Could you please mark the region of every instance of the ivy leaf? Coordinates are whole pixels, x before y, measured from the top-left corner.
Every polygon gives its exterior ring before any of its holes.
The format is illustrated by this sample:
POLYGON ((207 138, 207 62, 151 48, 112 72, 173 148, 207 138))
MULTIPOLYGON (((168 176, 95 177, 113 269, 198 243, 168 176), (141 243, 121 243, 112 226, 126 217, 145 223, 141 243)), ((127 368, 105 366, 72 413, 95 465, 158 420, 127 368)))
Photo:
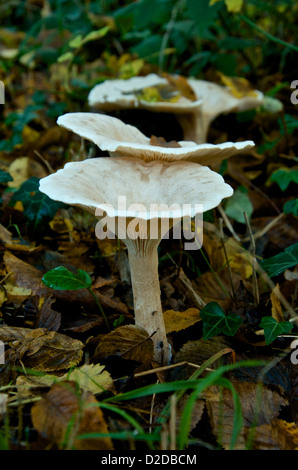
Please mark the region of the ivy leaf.
POLYGON ((44 285, 53 289, 58 290, 71 290, 88 289, 92 286, 92 281, 88 273, 84 270, 78 269, 76 274, 70 271, 66 267, 60 266, 49 271, 43 276, 42 281, 44 285))
POLYGON ((253 212, 253 206, 248 196, 246 188, 242 187, 237 188, 233 195, 227 202, 225 208, 226 215, 239 223, 247 223, 244 216, 244 212, 246 213, 248 218, 250 218, 253 212))
POLYGON ((294 198, 296 199, 292 199, 286 202, 283 207, 283 212, 286 214, 292 213, 293 214, 296 216, 298 216, 298 198, 294 198))
POLYGON ((224 334, 230 336, 234 336, 242 322, 241 317, 233 314, 226 314, 218 303, 214 302, 209 302, 200 312, 200 316, 203 322, 203 336, 204 340, 208 339, 219 334, 224 334))
POLYGON ((12 196, 11 203, 13 206, 17 201, 21 201, 23 206, 23 213, 28 225, 33 232, 42 231, 46 223, 52 220, 58 209, 65 206, 63 203, 54 201, 44 194, 39 191, 39 179, 36 177, 32 177, 23 183, 18 191, 12 196))
POLYGON ((292 329, 293 328, 293 324, 291 322, 287 321, 277 322, 274 318, 269 316, 266 316, 262 318, 260 325, 264 330, 265 338, 265 340, 267 345, 271 343, 280 335, 285 333, 289 333, 292 329))
POLYGON ((280 168, 272 173, 269 179, 271 181, 276 182, 282 191, 284 191, 287 189, 291 182, 296 183, 298 183, 298 170, 294 170, 290 168, 280 168))
POLYGON ((0 169, 0 184, 5 183, 6 183, 13 180, 12 176, 7 172, 3 170, 0 169))
POLYGON ((261 267, 265 270, 270 277, 275 276, 283 272, 287 269, 294 267, 298 262, 298 243, 295 243, 287 248, 282 252, 272 257, 264 259, 260 262, 261 267))

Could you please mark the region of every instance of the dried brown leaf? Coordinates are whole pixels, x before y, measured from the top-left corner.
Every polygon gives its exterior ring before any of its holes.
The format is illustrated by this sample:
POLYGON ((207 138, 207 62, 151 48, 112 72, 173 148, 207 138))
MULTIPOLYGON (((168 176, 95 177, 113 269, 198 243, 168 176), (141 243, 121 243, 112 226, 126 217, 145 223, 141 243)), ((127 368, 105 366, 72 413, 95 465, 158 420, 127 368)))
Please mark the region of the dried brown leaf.
MULTIPOLYGON (((244 426, 238 440, 236 447, 238 449, 245 449, 245 427, 250 427, 254 422, 258 426, 265 424, 271 423, 273 419, 277 417, 282 406, 287 405, 287 400, 283 398, 280 394, 266 387, 262 387, 261 395, 258 395, 259 390, 256 383, 250 382, 235 381, 233 384, 238 395, 241 403, 244 421, 244 426)), ((234 424, 234 407, 232 395, 230 390, 217 387, 210 387, 204 394, 205 400, 213 432, 222 446, 227 449, 229 448, 234 424)))
POLYGON ((0 328, 0 340, 9 345, 16 354, 18 359, 21 359, 25 366, 43 371, 49 371, 67 369, 76 365, 82 360, 84 344, 80 340, 73 339, 65 335, 52 331, 48 331, 42 328, 32 330, 27 328, 13 327, 4 326, 0 328))
POLYGON ((254 432, 253 439, 252 450, 298 450, 298 429, 296 423, 289 423, 281 419, 275 419, 269 424, 264 424, 256 428, 254 432))
POLYGON ((107 356, 118 355, 124 359, 141 363, 141 367, 145 368, 149 367, 153 360, 153 344, 146 331, 141 328, 134 325, 125 325, 114 330, 101 338, 96 348, 95 355, 95 361, 99 362, 107 356))
POLYGON ((53 385, 47 395, 33 406, 31 411, 31 415, 34 428, 43 436, 56 444, 60 448, 83 450, 112 450, 113 446, 110 438, 91 438, 79 439, 78 436, 89 433, 108 433, 108 428, 101 410, 98 405, 97 401, 92 393, 78 390, 73 382, 65 381, 53 385))

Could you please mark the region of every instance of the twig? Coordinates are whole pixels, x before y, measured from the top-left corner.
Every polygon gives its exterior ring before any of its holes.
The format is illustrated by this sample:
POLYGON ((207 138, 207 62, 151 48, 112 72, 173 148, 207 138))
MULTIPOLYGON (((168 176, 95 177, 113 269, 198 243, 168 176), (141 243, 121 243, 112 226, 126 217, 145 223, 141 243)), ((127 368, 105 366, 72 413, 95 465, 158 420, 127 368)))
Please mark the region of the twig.
POLYGON ((244 212, 244 216, 246 221, 249 232, 250 237, 252 246, 252 258, 253 276, 253 284, 252 282, 254 299, 255 306, 258 306, 260 301, 258 284, 256 272, 256 267, 257 263, 256 256, 256 249, 254 237, 251 228, 246 212, 244 212))
POLYGON ((231 233, 234 238, 239 242, 241 241, 241 240, 237 234, 235 232, 224 210, 220 204, 217 208, 219 211, 227 227, 231 233))
MULTIPOLYGON (((286 215, 284 213, 280 213, 278 216, 271 221, 262 229, 254 234, 254 239, 260 238, 261 237, 270 230, 278 222, 286 215)), ((247 237, 242 240, 244 242, 249 240, 250 238, 251 237, 247 237)))
POLYGON ((227 253, 224 241, 223 224, 223 219, 221 218, 219 219, 220 227, 220 236, 223 249, 228 269, 229 277, 233 295, 234 298, 235 296, 235 292, 233 282, 231 269, 227 254, 227 253))
POLYGON ((36 150, 34 150, 34 152, 37 156, 42 162, 46 167, 50 174, 54 173, 54 170, 46 159, 36 150))

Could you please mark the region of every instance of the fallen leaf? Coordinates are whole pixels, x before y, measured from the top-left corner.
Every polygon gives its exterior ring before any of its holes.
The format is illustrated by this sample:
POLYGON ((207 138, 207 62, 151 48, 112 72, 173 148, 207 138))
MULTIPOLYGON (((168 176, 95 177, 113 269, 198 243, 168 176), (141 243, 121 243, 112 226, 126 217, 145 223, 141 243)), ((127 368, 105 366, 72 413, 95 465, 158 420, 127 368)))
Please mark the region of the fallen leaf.
POLYGON ((17 377, 16 384, 19 395, 24 398, 34 397, 36 393, 34 390, 46 387, 50 387, 55 383, 68 380, 76 383, 81 389, 86 390, 94 394, 98 394, 108 390, 113 390, 113 381, 109 373, 105 370, 105 366, 98 364, 84 364, 83 366, 77 367, 61 376, 50 374, 46 374, 38 376, 33 376, 29 375, 17 377))
POLYGON ((199 310, 195 308, 190 308, 183 312, 181 312, 172 310, 168 310, 163 313, 164 317, 165 325, 167 333, 176 332, 187 328, 191 326, 200 320, 199 310))
POLYGON ((168 142, 162 137, 157 137, 153 135, 152 135, 150 139, 150 145, 154 146, 170 148, 179 148, 181 147, 179 143, 173 140, 169 142, 168 142))
POLYGON ((2 326, 0 329, 0 340, 9 345, 11 349, 15 351, 18 359, 22 361, 26 367, 37 369, 41 371, 50 371, 67 369, 76 365, 81 361, 83 354, 83 350, 84 344, 80 341, 59 333, 40 328, 34 330, 27 328, 2 326))
MULTIPOLYGON (((258 426, 271 423, 273 419, 277 417, 282 407, 287 405, 287 400, 278 393, 263 386, 260 393, 256 383, 250 382, 234 381, 233 385, 239 397, 241 404, 244 421, 244 425, 237 442, 235 449, 244 450, 246 446, 244 428, 248 428, 255 424, 258 426)), ((218 441, 225 449, 229 449, 234 426, 234 405, 231 391, 225 388, 211 387, 203 394, 205 400, 213 432, 217 437, 218 441)))
POLYGON ((117 328, 100 339, 95 351, 94 362, 101 362, 106 357, 116 355, 130 361, 135 361, 141 365, 137 367, 138 372, 142 368, 148 368, 151 364, 153 360, 153 344, 146 331, 141 328, 134 325, 125 325, 117 328))
POLYGON ((280 301, 280 295, 279 284, 276 284, 270 295, 270 298, 272 306, 272 311, 271 309, 272 317, 278 322, 280 322, 284 320, 283 312, 282 309, 280 301))
POLYGON ((289 423, 281 419, 275 419, 269 424, 264 424, 255 428, 253 436, 252 450, 298 450, 298 429, 296 423, 289 423))
POLYGON ((33 406, 31 410, 31 415, 34 428, 44 437, 55 443, 61 449, 94 450, 113 450, 112 440, 108 437, 102 438, 89 438, 80 439, 79 436, 84 434, 93 433, 108 434, 108 428, 101 410, 96 399, 90 392, 86 391, 82 392, 76 388, 75 383, 69 381, 65 381, 53 385, 47 395, 33 406))
POLYGON ((33 315, 34 319, 33 324, 34 328, 44 328, 50 331, 55 331, 59 330, 61 323, 61 313, 56 311, 51 308, 53 303, 55 302, 55 299, 49 296, 47 297, 34 296, 25 301, 24 309, 27 321, 28 321, 28 316, 33 315))
POLYGON ((256 97, 257 97, 257 94, 253 89, 249 81, 242 77, 230 77, 225 75, 221 72, 217 72, 223 84, 228 87, 233 96, 234 96, 239 99, 247 96, 256 97))

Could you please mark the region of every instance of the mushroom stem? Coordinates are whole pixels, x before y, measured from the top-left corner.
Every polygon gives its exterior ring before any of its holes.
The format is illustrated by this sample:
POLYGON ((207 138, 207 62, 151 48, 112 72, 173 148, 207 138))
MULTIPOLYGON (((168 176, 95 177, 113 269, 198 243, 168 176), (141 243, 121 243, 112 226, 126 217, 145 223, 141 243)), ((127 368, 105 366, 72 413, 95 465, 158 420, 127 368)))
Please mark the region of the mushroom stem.
POLYGON ((197 144, 202 144, 207 142, 208 129, 211 119, 203 119, 201 110, 198 110, 195 112, 176 114, 176 117, 183 130, 183 140, 195 142, 197 144))
POLYGON ((155 240, 156 243, 152 243, 152 239, 148 242, 147 249, 136 249, 136 241, 128 240, 127 244, 131 275, 131 279, 133 292, 135 319, 135 324, 145 329, 152 338, 154 346, 154 358, 160 364, 169 364, 170 358, 170 351, 167 339, 164 320, 162 311, 158 270, 158 256, 157 247, 160 240, 155 240))

